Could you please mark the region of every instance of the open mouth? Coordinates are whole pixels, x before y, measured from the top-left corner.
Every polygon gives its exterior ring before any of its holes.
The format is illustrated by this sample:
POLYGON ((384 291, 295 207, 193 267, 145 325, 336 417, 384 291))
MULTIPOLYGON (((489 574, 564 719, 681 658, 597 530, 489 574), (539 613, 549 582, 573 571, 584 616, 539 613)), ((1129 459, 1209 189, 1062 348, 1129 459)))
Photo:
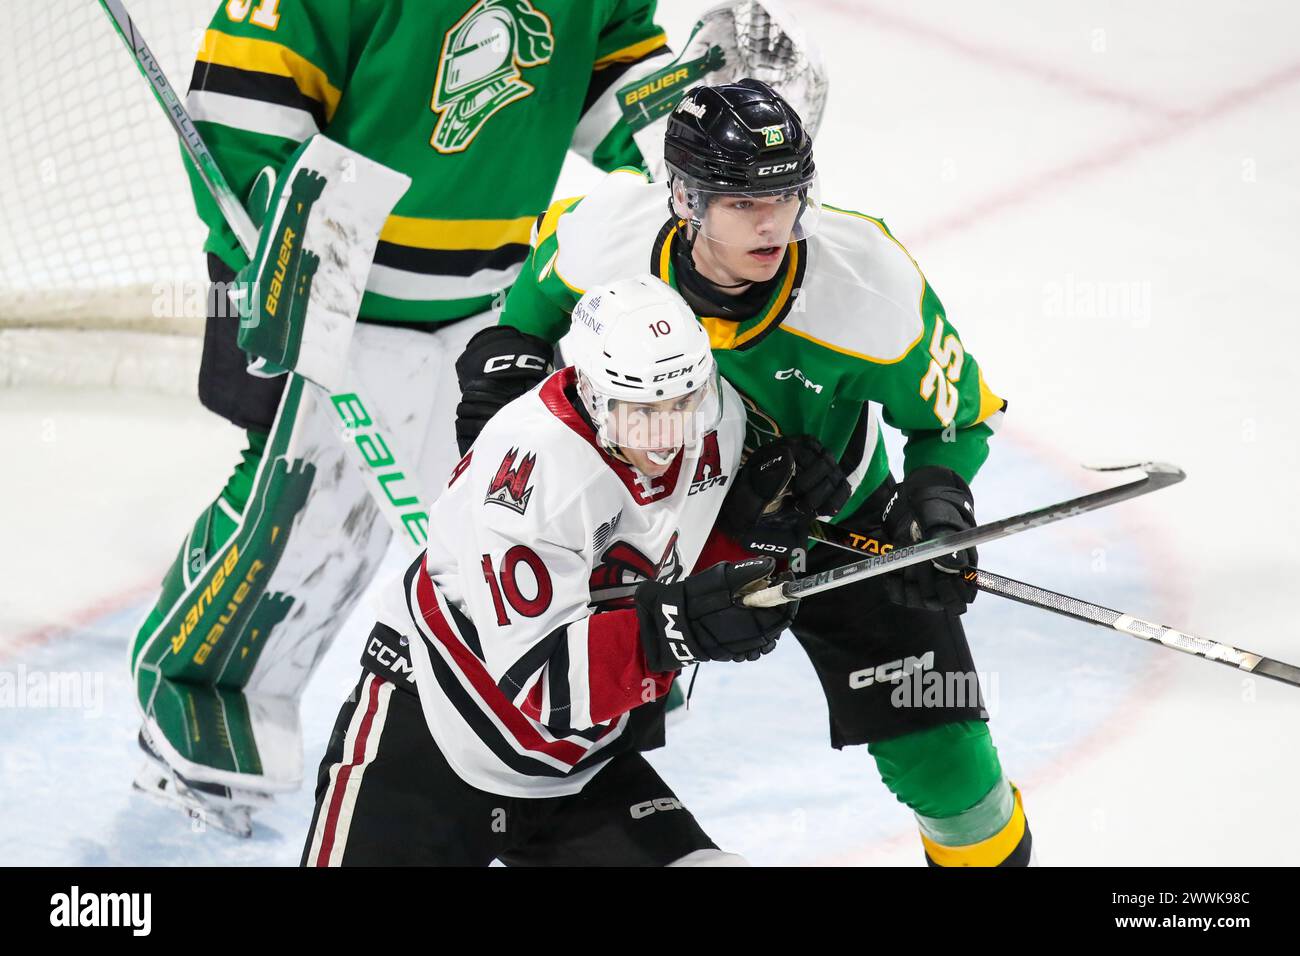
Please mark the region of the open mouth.
POLYGON ((750 255, 762 260, 767 261, 777 257, 781 251, 781 246, 769 246, 759 247, 749 250, 750 255))

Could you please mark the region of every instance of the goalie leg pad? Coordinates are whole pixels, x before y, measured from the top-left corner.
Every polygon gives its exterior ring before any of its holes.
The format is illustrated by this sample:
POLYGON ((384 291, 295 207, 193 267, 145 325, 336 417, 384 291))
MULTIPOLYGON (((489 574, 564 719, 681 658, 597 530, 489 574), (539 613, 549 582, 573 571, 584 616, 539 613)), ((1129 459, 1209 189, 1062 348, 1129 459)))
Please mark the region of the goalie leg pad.
MULTIPOLYGON (((223 499, 204 518, 227 521, 225 540, 209 535, 212 546, 196 556, 188 546, 167 579, 171 583, 138 637, 133 662, 140 707, 168 761, 184 760, 186 777, 255 789, 296 788, 302 773, 297 721, 227 719, 243 712, 237 695, 244 691, 257 700, 288 700, 293 712, 311 673, 346 621, 381 562, 391 535, 338 437, 338 410, 296 376, 288 383, 274 426, 262 449, 242 512, 223 499), (194 752, 186 738, 195 720, 208 726, 208 717, 231 732, 204 737, 217 751, 194 752), (213 688, 236 695, 213 695, 213 688)), ((427 499, 443 487, 456 457, 451 415, 455 378, 450 366, 476 320, 467 320, 428 332, 368 325, 356 329, 352 376, 369 402, 377 430, 356 429, 352 438, 374 461, 383 461, 377 434, 386 435, 420 462, 417 475, 394 474, 383 486, 398 503, 418 487, 427 499)))

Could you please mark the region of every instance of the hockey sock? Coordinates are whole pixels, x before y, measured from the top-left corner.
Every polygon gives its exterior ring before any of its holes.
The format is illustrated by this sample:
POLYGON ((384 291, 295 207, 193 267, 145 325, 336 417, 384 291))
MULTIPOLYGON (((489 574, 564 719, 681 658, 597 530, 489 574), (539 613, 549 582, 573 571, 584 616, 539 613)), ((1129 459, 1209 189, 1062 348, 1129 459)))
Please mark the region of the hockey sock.
POLYGON ((977 804, 955 817, 933 818, 916 815, 928 864, 937 867, 976 866, 982 867, 1023 866, 1029 865, 1032 846, 1032 836, 1028 827, 1018 789, 1003 779, 977 804))
POLYGON ((977 866, 1026 865, 1032 843, 1017 790, 1005 779, 986 724, 980 720, 950 723, 867 746, 888 788, 916 814, 928 863, 937 866, 977 866))
POLYGON ((953 722, 867 745, 884 783, 897 798, 918 814, 940 818, 954 816, 974 806, 1002 779, 1003 773, 986 724, 981 720, 953 722))

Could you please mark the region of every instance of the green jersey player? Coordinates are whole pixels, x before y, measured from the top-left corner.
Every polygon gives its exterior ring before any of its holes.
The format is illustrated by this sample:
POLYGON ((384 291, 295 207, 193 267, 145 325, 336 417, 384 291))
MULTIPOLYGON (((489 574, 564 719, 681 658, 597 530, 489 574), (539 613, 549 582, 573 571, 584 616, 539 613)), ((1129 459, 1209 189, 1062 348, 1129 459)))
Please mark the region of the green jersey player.
MULTIPOLYGON (((718 367, 749 405, 748 467, 730 492, 722 519, 762 551, 781 553, 805 542, 809 517, 826 514, 879 549, 975 525, 970 482, 987 457, 989 440, 1006 404, 991 391, 919 267, 879 219, 821 203, 809 135, 787 102, 758 80, 741 83, 695 89, 676 107, 665 138, 668 184, 653 184, 634 171, 618 171, 587 196, 554 204, 541 220, 526 269, 511 291, 498 327, 478 333, 458 362, 463 392, 457 427, 463 449, 494 408, 525 386, 518 355, 546 353, 568 326, 570 312, 585 288, 648 269, 679 290, 708 332, 718 367), (906 435, 901 483, 893 479, 880 428, 881 420, 906 435)), ((916 814, 927 859, 933 865, 1024 865, 1031 859, 1031 840, 1018 792, 1005 778, 992 742, 960 616, 975 592, 958 570, 976 562, 973 548, 940 564, 919 566, 806 599, 791 630, 816 667, 827 700, 832 746, 866 744, 886 785, 916 814), (926 670, 943 677, 944 695, 908 694, 909 676, 926 670)), ((841 563, 827 548, 812 548, 805 559, 810 572, 841 563)))

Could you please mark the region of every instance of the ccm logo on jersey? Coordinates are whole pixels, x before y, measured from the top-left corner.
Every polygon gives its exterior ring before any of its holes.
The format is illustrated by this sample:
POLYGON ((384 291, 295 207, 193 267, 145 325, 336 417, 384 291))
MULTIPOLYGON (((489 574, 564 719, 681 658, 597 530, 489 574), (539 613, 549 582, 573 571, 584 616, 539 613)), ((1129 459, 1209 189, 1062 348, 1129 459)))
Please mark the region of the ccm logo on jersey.
POLYGON ((853 672, 849 676, 849 684, 852 689, 861 689, 880 683, 889 683, 897 681, 915 672, 932 669, 934 665, 934 652, 930 651, 919 657, 909 657, 853 672))
POLYGON ((815 393, 820 394, 823 389, 823 385, 814 383, 806 377, 804 373, 798 368, 792 368, 778 371, 773 376, 777 380, 784 381, 793 378, 803 382, 806 388, 813 390, 815 393))
POLYGON ((525 369, 545 370, 546 366, 545 360, 535 355, 502 355, 490 358, 485 364, 483 369, 484 373, 497 373, 513 367, 525 369))
POLYGON ((516 467, 518 448, 511 448, 504 457, 496 473, 490 482, 484 502, 497 504, 517 512, 522 515, 525 511, 533 490, 529 483, 536 459, 535 454, 525 454, 516 467))
POLYGON ((796 161, 771 166, 759 167, 756 174, 759 178, 791 171, 797 169, 798 165, 797 161, 796 161))
POLYGON ((716 432, 710 432, 705 438, 688 493, 691 496, 716 486, 721 487, 727 483, 727 476, 722 473, 721 458, 716 432))
POLYGON ((656 812, 661 812, 686 809, 676 798, 659 798, 646 801, 630 806, 630 812, 632 819, 639 819, 649 816, 656 812))

